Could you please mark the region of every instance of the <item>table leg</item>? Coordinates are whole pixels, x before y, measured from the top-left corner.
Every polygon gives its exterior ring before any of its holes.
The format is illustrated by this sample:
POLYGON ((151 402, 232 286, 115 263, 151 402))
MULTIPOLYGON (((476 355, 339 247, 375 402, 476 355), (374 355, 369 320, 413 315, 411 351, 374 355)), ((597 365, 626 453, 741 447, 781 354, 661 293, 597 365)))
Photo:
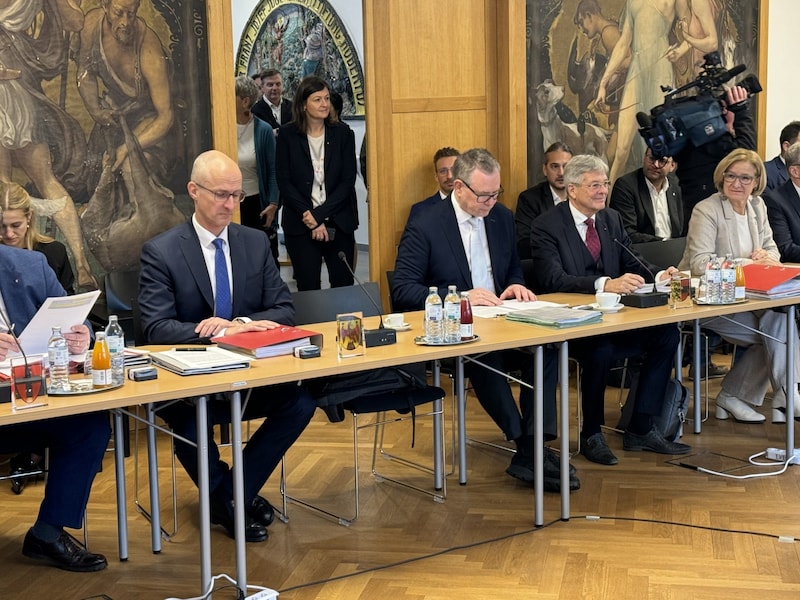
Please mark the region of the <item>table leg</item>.
POLYGON ((534 481, 534 526, 539 527, 543 526, 543 463, 544 447, 543 414, 543 347, 537 346, 533 348, 534 354, 534 481))
MULTIPOLYGON (((148 461, 148 469, 150 500, 151 542, 153 553, 160 553, 161 549, 160 501, 158 471, 157 451, 156 440, 156 431, 154 427, 148 425, 146 429, 146 438, 148 461)), ((145 407, 145 417, 148 423, 152 424, 155 423, 155 408, 153 403, 148 403, 145 407)))
POLYGON ((114 434, 115 438, 114 449, 117 501, 118 537, 119 557, 122 562, 128 560, 128 541, 126 500, 127 500, 125 475, 124 456, 124 437, 123 416, 121 411, 113 410, 114 420, 114 434))
POLYGON ((569 463, 569 379, 568 342, 562 342, 559 346, 559 382, 560 414, 559 418, 560 438, 561 498, 561 519, 565 521, 570 519, 569 463))
POLYGON ((794 366, 797 360, 796 353, 796 339, 797 335, 796 314, 796 306, 792 304, 787 306, 786 314, 787 322, 786 332, 787 330, 786 351, 787 355, 786 384, 786 430, 787 434, 786 449, 786 456, 791 458, 794 454, 795 445, 794 438, 794 391, 796 387, 794 366))
MULTIPOLYGON (((701 348, 700 321, 697 319, 693 321, 693 336, 694 342, 692 362, 694 374, 693 384, 692 382, 693 392, 693 431, 696 435, 701 433, 701 394, 700 390, 701 386, 701 348)), ((710 365, 710 356, 709 358, 709 367, 710 365)))
MULTIPOLYGON (((433 402, 433 410, 439 414, 440 418, 434 419, 433 433, 434 437, 434 489, 438 491, 444 489, 444 471, 443 450, 443 400, 440 398, 433 402)), ((440 361, 436 360, 433 367, 433 385, 440 388, 440 380, 441 376, 440 369, 440 361)))
POLYGON ((241 394, 238 390, 230 394, 231 414, 231 435, 233 490, 235 517, 234 523, 235 535, 236 582, 243 595, 246 595, 246 568, 245 535, 244 531, 245 519, 244 474, 244 466, 242 452, 242 413, 241 394))
POLYGON ((201 594, 205 594, 212 583, 211 570, 210 513, 210 499, 209 464, 208 449, 209 445, 208 430, 207 396, 200 396, 195 398, 197 430, 198 482, 199 504, 200 562, 200 574, 201 594))
POLYGON ((466 431, 465 420, 466 404, 464 374, 464 357, 458 356, 456 362, 456 368, 455 372, 458 409, 458 460, 459 482, 461 485, 465 485, 467 481, 466 470, 466 431))

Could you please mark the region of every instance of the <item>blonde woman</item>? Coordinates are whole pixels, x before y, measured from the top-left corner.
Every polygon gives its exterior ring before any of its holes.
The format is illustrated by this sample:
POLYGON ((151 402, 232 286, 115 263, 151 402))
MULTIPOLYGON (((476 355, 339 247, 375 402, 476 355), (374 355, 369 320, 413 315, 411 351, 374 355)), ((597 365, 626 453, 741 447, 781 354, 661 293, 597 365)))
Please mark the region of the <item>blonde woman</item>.
MULTIPOLYGON (((769 265, 780 263, 780 255, 767 218, 766 206, 760 196, 765 186, 764 164, 753 150, 736 149, 723 158, 714 171, 714 182, 718 192, 695 205, 690 219, 686 247, 679 269, 690 269, 694 276, 702 275, 709 257, 729 254, 745 262, 769 265)), ((721 390, 716 400, 716 415, 718 419, 733 418, 739 422, 760 423, 765 421, 765 416, 753 409, 762 404, 769 384, 773 389, 772 416, 775 423, 785 422, 786 391, 785 380, 787 366, 785 346, 776 340, 786 340, 786 315, 772 310, 760 310, 702 321, 703 327, 714 331, 727 341, 747 348, 722 381, 721 390)), ((800 397, 794 389, 794 417, 800 417, 800 397)), ((794 364, 796 381, 800 381, 800 369, 794 364)))

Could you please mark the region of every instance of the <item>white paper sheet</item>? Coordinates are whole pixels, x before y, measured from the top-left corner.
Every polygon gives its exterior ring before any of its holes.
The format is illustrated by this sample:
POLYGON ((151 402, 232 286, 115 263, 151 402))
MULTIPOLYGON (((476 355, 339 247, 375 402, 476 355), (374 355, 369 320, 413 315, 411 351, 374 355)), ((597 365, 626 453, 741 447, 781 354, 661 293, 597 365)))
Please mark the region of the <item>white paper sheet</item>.
POLYGON ((473 316, 481 318, 492 318, 504 315, 517 310, 533 309, 545 307, 562 307, 567 305, 538 300, 533 302, 526 302, 514 300, 504 300, 501 306, 472 306, 473 316))

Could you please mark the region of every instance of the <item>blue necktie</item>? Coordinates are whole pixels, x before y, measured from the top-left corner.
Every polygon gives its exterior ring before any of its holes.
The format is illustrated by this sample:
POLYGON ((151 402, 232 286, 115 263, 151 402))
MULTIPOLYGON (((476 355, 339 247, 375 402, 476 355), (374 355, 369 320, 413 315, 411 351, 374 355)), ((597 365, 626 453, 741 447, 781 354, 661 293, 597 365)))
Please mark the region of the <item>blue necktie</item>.
POLYGON ((232 305, 228 272, 225 256, 222 247, 224 241, 218 237, 212 241, 216 249, 215 256, 215 280, 216 284, 215 305, 215 316, 228 320, 230 320, 232 313, 232 305))

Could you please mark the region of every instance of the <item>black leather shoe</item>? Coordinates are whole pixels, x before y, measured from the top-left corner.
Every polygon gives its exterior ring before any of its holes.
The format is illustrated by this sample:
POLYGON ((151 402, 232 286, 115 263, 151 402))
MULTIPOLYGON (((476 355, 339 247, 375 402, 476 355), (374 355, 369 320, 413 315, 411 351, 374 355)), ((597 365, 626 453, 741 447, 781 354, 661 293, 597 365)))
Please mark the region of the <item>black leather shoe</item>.
POLYGON ((47 543, 34 536, 33 531, 29 530, 25 537, 22 550, 23 555, 61 569, 77 572, 92 572, 102 570, 107 567, 107 560, 103 555, 91 553, 82 546, 70 535, 63 531, 55 542, 47 543))
POLYGON ((264 498, 257 495, 253 499, 247 511, 251 518, 265 527, 268 527, 274 520, 274 510, 270 503, 264 498))
POLYGON ((582 433, 580 439, 581 447, 579 452, 592 462, 605 465, 615 465, 619 462, 617 458, 610 449, 607 444, 602 433, 598 432, 586 438, 582 433))
POLYGON ((659 431, 653 428, 647 434, 643 435, 625 431, 623 438, 623 449, 627 451, 649 451, 662 454, 675 455, 686 454, 691 451, 691 446, 676 442, 671 442, 665 439, 659 431))
MULTIPOLYGON (((222 526, 230 538, 235 539, 234 511, 233 500, 227 502, 221 503, 212 502, 211 509, 211 522, 222 526)), ((244 526, 245 538, 246 542, 264 542, 268 537, 268 533, 265 527, 261 524, 257 522, 245 510, 245 522, 244 526)))
MULTIPOLYGON (((546 448, 544 458, 544 490, 550 492, 560 493, 561 489, 560 470, 558 460, 550 450, 546 448)), ((511 463, 506 470, 506 473, 524 482, 532 485, 534 481, 534 477, 533 464, 531 459, 517 452, 512 459, 511 463)), ((575 468, 570 464, 569 485, 570 492, 580 489, 580 481, 575 475, 575 468)))
POLYGON ((24 488, 27 478, 33 475, 37 482, 42 471, 41 464, 41 457, 37 455, 37 459, 33 459, 35 455, 28 453, 22 453, 15 456, 9 461, 11 489, 14 493, 19 495, 24 488))

